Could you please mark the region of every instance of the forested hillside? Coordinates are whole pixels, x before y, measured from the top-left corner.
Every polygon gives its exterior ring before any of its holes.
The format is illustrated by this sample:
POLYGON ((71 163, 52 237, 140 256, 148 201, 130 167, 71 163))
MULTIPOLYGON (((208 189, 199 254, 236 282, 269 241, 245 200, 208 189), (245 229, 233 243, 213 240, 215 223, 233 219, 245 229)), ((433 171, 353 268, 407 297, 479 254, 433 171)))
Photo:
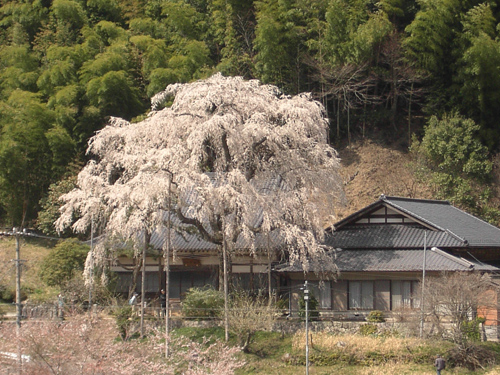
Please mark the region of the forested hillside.
MULTIPOLYGON (((413 185, 425 186, 426 195, 449 199, 459 206, 498 224, 500 215, 494 197, 494 155, 498 150, 500 128, 496 121, 500 113, 500 51, 499 32, 500 11, 495 2, 455 0, 260 0, 22 0, 14 1, 0 0, 0 222, 7 226, 35 225, 40 215, 43 230, 50 232, 49 221, 53 218, 55 197, 73 186, 75 173, 86 160, 85 151, 88 139, 105 125, 110 115, 138 121, 148 113, 150 97, 172 83, 193 81, 220 72, 226 75, 239 75, 276 85, 287 95, 310 90, 324 105, 330 120, 330 141, 336 148, 350 145, 355 139, 374 138, 406 151, 412 145, 403 174, 399 176, 408 187, 408 195, 418 195, 413 185)), ((374 183, 367 177, 363 184, 374 183)))

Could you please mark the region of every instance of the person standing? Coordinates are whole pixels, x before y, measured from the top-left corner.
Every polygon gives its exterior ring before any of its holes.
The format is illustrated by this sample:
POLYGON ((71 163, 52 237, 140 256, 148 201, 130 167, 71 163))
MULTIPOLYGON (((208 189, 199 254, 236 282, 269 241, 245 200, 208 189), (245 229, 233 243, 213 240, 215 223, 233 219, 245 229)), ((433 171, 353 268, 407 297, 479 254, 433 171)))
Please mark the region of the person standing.
POLYGON ((435 362, 435 364, 434 364, 436 369, 437 375, 441 375, 441 370, 445 369, 445 362, 444 358, 441 357, 441 355, 437 355, 435 362))

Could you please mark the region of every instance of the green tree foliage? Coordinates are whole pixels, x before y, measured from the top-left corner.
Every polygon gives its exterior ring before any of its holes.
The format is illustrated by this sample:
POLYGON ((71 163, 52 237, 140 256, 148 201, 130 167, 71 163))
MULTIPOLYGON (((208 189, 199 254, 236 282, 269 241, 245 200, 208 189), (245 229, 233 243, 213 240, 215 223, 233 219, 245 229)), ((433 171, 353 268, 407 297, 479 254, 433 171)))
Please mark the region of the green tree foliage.
POLYGON ((1 109, 2 124, 0 142, 0 204, 7 213, 8 223, 14 225, 21 225, 36 217, 36 210, 40 199, 50 183, 52 178, 59 178, 64 171, 68 160, 72 159, 74 155, 74 143, 65 130, 55 124, 54 113, 45 106, 37 95, 16 89, 10 96, 5 104, 1 109))
POLYGON ((460 59, 457 80, 461 87, 460 98, 456 98, 460 103, 460 107, 464 113, 477 120, 482 127, 481 134, 491 149, 495 146, 494 142, 500 135, 497 125, 497 120, 500 115, 500 109, 498 105, 500 101, 500 45, 496 37, 495 20, 490 6, 486 4, 480 4, 467 12, 462 23, 464 30, 461 39, 464 51, 462 59, 460 59))
POLYGON ((59 181, 50 185, 48 189, 48 194, 40 202, 40 212, 39 212, 36 225, 39 230, 48 235, 57 235, 54 225, 54 223, 59 216, 59 208, 61 207, 61 203, 59 199, 60 196, 73 190, 76 186, 76 178, 77 172, 75 169, 75 173, 69 175, 63 178, 59 181))
POLYGON ((420 67, 438 75, 442 74, 444 79, 450 79, 451 65, 453 55, 454 39, 457 25, 460 23, 460 16, 461 4, 460 0, 420 0, 419 3, 421 8, 413 21, 406 29, 409 35, 405 42, 409 57, 413 60, 417 62, 420 67))
POLYGON ((255 15, 254 2, 250 0, 242 1, 231 1, 213 0, 209 2, 211 26, 209 32, 213 39, 214 48, 216 52, 215 59, 217 63, 217 69, 225 75, 239 75, 248 78, 252 77, 254 52, 253 48, 255 35, 255 15))
POLYGON ((36 58, 27 45, 13 45, 0 48, 0 90, 0 98, 7 99, 12 92, 17 89, 34 92, 36 92, 36 84, 38 77, 38 66, 36 58))
POLYGON ((49 2, 40 0, 35 0, 17 1, 2 1, 0 4, 0 24, 5 32, 2 36, 5 41, 17 44, 24 44, 33 41, 43 22, 47 19, 49 2))
POLYGON ((61 242, 54 247, 43 261, 40 270, 40 278, 49 286, 62 287, 79 272, 83 272, 85 262, 89 248, 87 245, 83 245, 78 240, 70 239, 61 242))
POLYGON ((256 76, 264 82, 276 84, 286 92, 294 94, 304 90, 310 82, 308 76, 311 52, 318 48, 318 43, 314 43, 314 40, 319 40, 322 32, 321 27, 324 23, 326 7, 326 2, 322 1, 292 0, 282 1, 263 0, 255 2, 256 10, 256 21, 254 47, 256 52, 255 59, 255 68, 256 76))
MULTIPOLYGON (((146 115, 149 98, 170 84, 188 82, 209 76, 216 70, 226 75, 239 75, 279 86, 287 95, 309 90, 321 98, 339 137, 363 129, 377 129, 396 137, 408 137, 417 126, 411 124, 412 119, 421 119, 421 125, 431 116, 455 111, 479 124, 481 140, 491 151, 497 151, 500 138, 497 120, 500 116, 500 63, 499 30, 500 14, 491 2, 452 0, 153 0, 5 0, 0 3, 0 141, 3 158, 14 160, 15 146, 20 142, 13 125, 34 107, 13 104, 16 97, 28 97, 30 92, 43 115, 34 122, 44 123, 40 144, 31 148, 41 157, 34 163, 34 170, 44 170, 36 180, 37 188, 26 189, 21 178, 7 178, 4 170, 0 190, 9 185, 12 192, 2 191, 0 196, 11 196, 13 191, 27 192, 27 199, 7 199, 8 205, 22 204, 18 211, 31 212, 28 216, 35 219, 39 197, 46 195, 49 184, 59 180, 64 169, 75 154, 83 157, 89 138, 103 127, 108 116, 119 116, 131 119, 146 115), (37 166, 39 160, 52 165, 37 166)), ((8 213, 9 221, 24 215, 8 213)))
POLYGON ((490 192, 487 185, 491 181, 492 163, 488 160, 489 155, 488 150, 480 141, 478 137, 479 126, 472 121, 455 114, 445 116, 440 120, 435 116, 431 117, 425 130, 425 135, 421 142, 415 141, 412 145, 412 150, 419 161, 419 166, 430 178, 437 191, 438 197, 447 199, 476 213, 489 219, 498 219, 498 214, 487 207, 487 202, 490 192))

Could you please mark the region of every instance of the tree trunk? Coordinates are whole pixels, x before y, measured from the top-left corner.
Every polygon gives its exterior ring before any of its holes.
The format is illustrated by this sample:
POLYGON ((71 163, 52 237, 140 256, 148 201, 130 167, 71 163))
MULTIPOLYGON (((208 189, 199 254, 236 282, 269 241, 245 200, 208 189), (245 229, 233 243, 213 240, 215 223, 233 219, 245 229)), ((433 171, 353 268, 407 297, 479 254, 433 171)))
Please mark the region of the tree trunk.
POLYGON ((249 345, 251 341, 252 336, 253 336, 251 332, 248 332, 242 346, 241 350, 245 353, 249 353, 249 345))
POLYGON ((392 78, 391 83, 392 100, 391 113, 391 123, 395 131, 396 130, 397 131, 396 121, 397 109, 398 96, 397 83, 396 71, 394 67, 394 65, 391 69, 392 78))
POLYGON ((411 145, 411 114, 412 100, 412 96, 413 92, 414 82, 412 82, 411 85, 409 100, 408 111, 408 147, 412 146, 411 145))
POLYGON ((136 291, 139 272, 141 268, 141 260, 140 256, 134 255, 133 258, 133 264, 132 277, 131 284, 129 288, 128 297, 129 300, 136 291))
POLYGON ((219 263, 218 282, 218 290, 221 292, 225 291, 224 290, 224 257, 223 246, 218 246, 219 263))
POLYGON ((339 142, 340 138, 340 96, 337 101, 337 114, 336 119, 337 129, 336 127, 337 133, 337 142, 339 142))
POLYGON ((229 323, 228 318, 229 320, 228 311, 229 307, 228 306, 229 299, 228 284, 228 278, 227 245, 225 239, 223 239, 223 262, 224 268, 223 267, 224 280, 224 317, 225 337, 225 341, 228 342, 229 340, 229 323))

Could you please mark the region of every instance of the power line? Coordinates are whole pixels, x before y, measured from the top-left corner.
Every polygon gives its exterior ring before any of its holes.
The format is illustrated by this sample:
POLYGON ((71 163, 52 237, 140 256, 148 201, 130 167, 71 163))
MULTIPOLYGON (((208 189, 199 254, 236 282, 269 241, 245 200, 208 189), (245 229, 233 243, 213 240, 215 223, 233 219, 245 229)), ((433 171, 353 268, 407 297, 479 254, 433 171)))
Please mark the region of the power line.
POLYGON ((43 235, 38 234, 33 232, 31 232, 25 229, 24 228, 22 232, 15 232, 14 230, 6 231, 0 231, 0 236, 14 236, 19 235, 23 237, 32 238, 37 238, 51 240, 58 241, 63 240, 62 238, 58 237, 54 237, 43 235))

